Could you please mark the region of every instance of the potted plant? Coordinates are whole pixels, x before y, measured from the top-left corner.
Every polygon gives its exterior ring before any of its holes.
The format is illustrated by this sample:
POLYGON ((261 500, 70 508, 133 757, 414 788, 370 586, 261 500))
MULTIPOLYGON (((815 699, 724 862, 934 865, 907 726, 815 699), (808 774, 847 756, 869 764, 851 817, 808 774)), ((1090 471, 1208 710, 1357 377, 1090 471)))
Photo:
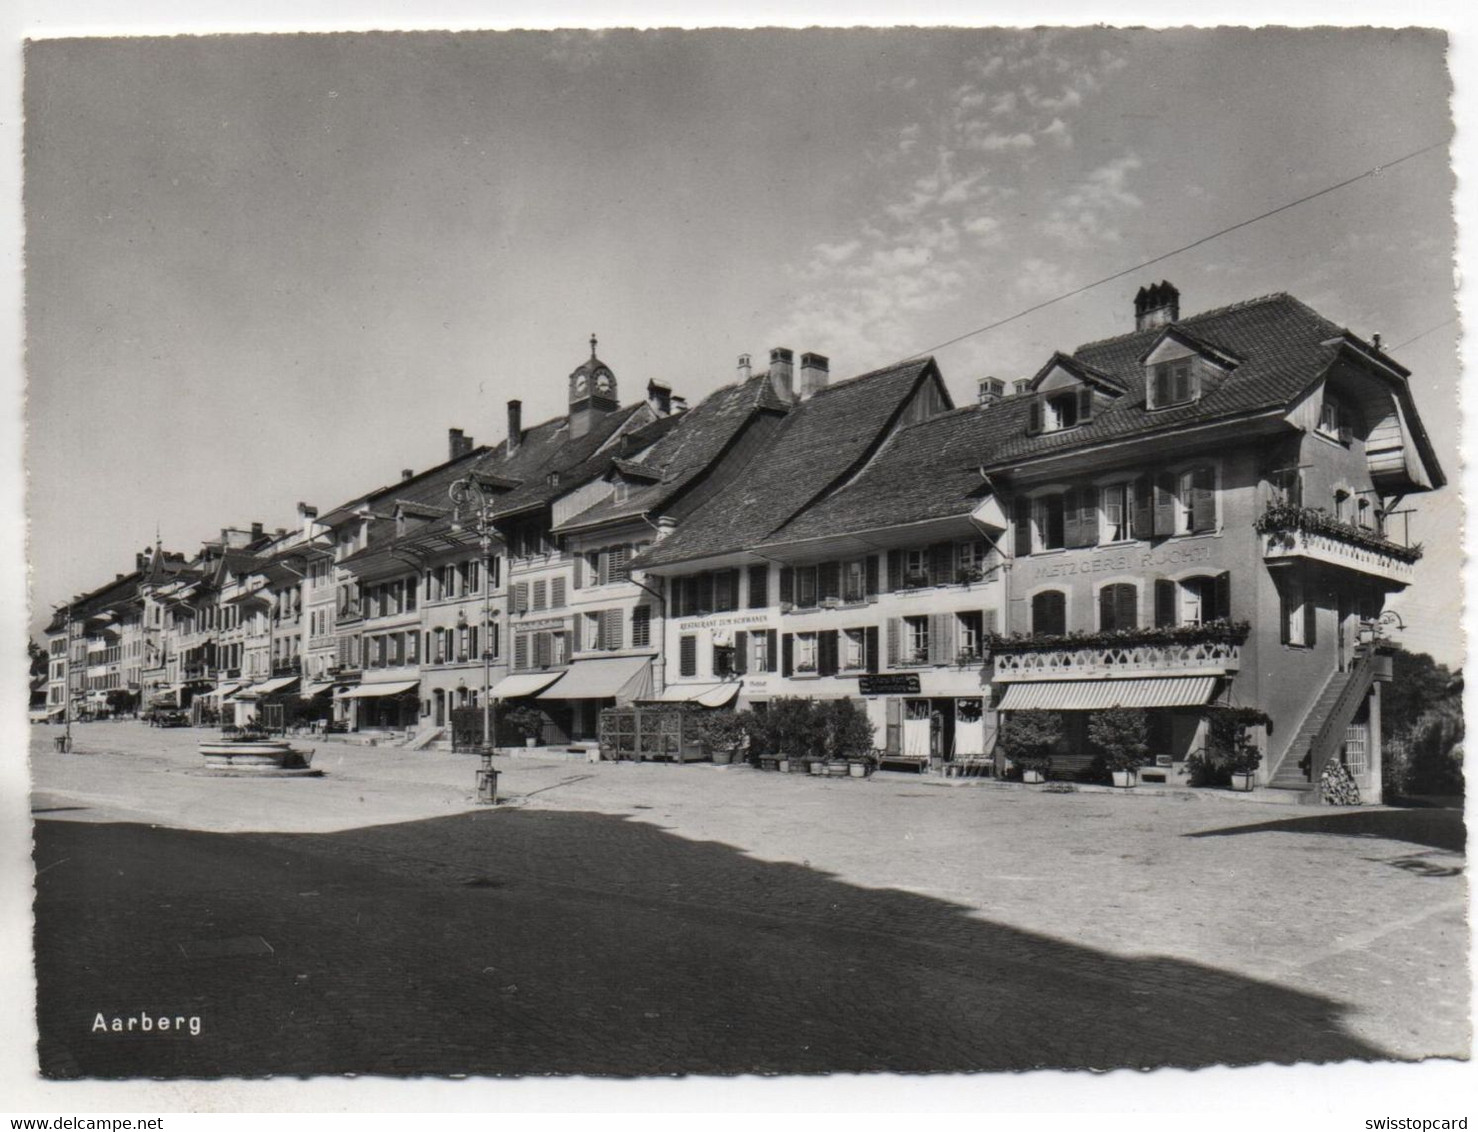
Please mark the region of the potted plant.
POLYGON ((1011 712, 1000 726, 998 741, 1006 758, 1022 770, 1023 782, 1042 783, 1051 766, 1051 753, 1062 738, 1061 723, 1056 712, 1035 710, 1011 712))
POLYGON ((1138 768, 1144 764, 1149 754, 1147 712, 1142 709, 1116 707, 1095 713, 1088 719, 1088 738, 1101 752, 1113 776, 1114 786, 1127 789, 1135 785, 1138 768))
POLYGON ((930 586, 930 579, 927 572, 915 570, 905 573, 904 582, 906 588, 924 588, 930 586))
POLYGON ((1208 722, 1207 757, 1223 774, 1230 776, 1231 789, 1248 793, 1253 789, 1256 773, 1262 761, 1262 752, 1250 736, 1250 727, 1271 725, 1271 718, 1259 709, 1222 706, 1213 706, 1205 712, 1208 722))
POLYGON ((698 740, 716 765, 726 765, 735 760, 737 753, 743 749, 747 736, 746 722, 736 712, 724 710, 707 712, 699 716, 695 721, 698 740))
POLYGON ((535 747, 542 734, 545 721, 542 713, 530 707, 520 706, 505 711, 500 714, 500 722, 515 734, 523 739, 526 747, 535 747))

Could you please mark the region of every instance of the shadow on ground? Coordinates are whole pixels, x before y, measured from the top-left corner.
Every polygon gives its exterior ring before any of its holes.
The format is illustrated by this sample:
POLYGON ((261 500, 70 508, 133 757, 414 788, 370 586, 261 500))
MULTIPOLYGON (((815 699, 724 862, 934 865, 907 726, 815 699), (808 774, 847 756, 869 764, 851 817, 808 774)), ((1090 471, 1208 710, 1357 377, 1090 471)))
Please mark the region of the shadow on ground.
POLYGON ((1182 1066, 1388 1057, 1345 1032, 1340 1003, 1180 960, 1123 958, 988 921, 967 907, 901 891, 858 888, 806 867, 757 861, 724 844, 687 841, 647 824, 592 813, 496 811, 323 835, 225 834, 48 820, 36 823, 38 980, 41 1072, 50 1077, 378 1074, 615 1074, 907 1072, 1182 1066), (143 1015, 200 1018, 200 1032, 97 1032, 97 1023, 143 1015))
POLYGON ((1313 815, 1216 829, 1185 835, 1193 838, 1216 837, 1254 833, 1283 832, 1387 839, 1460 853, 1464 852, 1466 835, 1463 812, 1457 809, 1411 808, 1407 809, 1373 810, 1361 809, 1318 813, 1313 815))

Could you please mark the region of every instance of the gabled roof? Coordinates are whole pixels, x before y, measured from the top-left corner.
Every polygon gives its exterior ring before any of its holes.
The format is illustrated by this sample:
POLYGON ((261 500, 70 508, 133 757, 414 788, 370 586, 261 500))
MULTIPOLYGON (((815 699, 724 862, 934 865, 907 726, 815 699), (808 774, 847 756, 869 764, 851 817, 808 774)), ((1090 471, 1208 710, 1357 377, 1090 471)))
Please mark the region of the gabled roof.
POLYGON ((1010 397, 985 410, 989 427, 983 431, 981 457, 988 467, 997 467, 1119 439, 1173 430, 1287 407, 1327 370, 1338 352, 1330 340, 1345 334, 1339 327, 1291 296, 1281 293, 1242 302, 1186 318, 1173 325, 1219 351, 1245 359, 1232 374, 1208 390, 1197 402, 1151 412, 1145 408, 1145 370, 1141 360, 1166 329, 1157 327, 1079 346, 1072 358, 1110 376, 1124 386, 1126 394, 1097 410, 1089 424, 1057 432, 1027 435, 1027 418, 1031 397, 1010 397))
POLYGON ((978 470, 983 437, 990 433, 989 408, 971 404, 900 429, 856 478, 806 509, 772 533, 767 542, 778 543, 879 530, 932 519, 970 515, 988 489, 978 470))
MULTIPOLYGON (((785 414, 790 407, 775 396, 767 374, 761 374, 716 390, 691 409, 653 424, 663 426, 663 432, 641 457, 641 466, 655 470, 660 476, 651 487, 634 488, 623 502, 607 497, 561 525, 561 530, 591 527, 659 510, 705 474, 726 451, 759 410, 785 414)), ((633 444, 649 435, 653 425, 632 433, 633 444)))
POLYGON ((1151 340, 1139 357, 1139 361, 1142 365, 1167 339, 1173 339, 1206 357, 1210 358, 1229 368, 1241 363, 1245 359, 1225 349, 1208 342, 1192 333, 1182 324, 1177 323, 1164 326, 1159 334, 1151 340))
POLYGON ((1078 358, 1056 351, 1030 380, 1030 386, 1034 391, 1043 379, 1055 368, 1061 367, 1080 380, 1091 385, 1098 385, 1114 396, 1126 391, 1122 381, 1089 364, 1078 358))
POLYGON ((633 560, 635 567, 652 566, 729 553, 759 545, 805 507, 854 472, 877 447, 911 395, 927 378, 939 379, 932 357, 908 362, 828 386, 791 409, 765 450, 703 507, 686 518, 674 531, 633 560))

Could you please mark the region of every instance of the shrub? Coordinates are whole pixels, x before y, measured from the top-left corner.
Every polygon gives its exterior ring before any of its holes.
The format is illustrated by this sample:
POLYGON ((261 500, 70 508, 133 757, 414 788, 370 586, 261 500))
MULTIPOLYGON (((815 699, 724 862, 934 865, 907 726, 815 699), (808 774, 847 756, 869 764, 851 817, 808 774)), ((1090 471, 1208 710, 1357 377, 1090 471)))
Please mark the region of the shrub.
POLYGON ((1010 713, 1000 727, 998 741, 1006 758, 1020 768, 1045 771, 1050 768, 1052 751, 1062 739, 1062 727, 1056 712, 1029 710, 1010 713))
POLYGON ((1464 740, 1464 725, 1460 702, 1454 700, 1441 703, 1425 712, 1407 732, 1391 740, 1387 746, 1387 764, 1384 775, 1386 788, 1396 795, 1461 795, 1466 791, 1462 763, 1464 740))
POLYGON ((521 706, 499 712, 497 723, 525 740, 531 738, 537 739, 542 736, 545 720, 543 713, 531 707, 521 706))
POLYGON ((1117 707, 1093 713, 1088 720, 1088 735, 1091 742, 1099 748, 1109 769, 1113 771, 1133 770, 1144 764, 1149 754, 1147 713, 1142 709, 1117 707))
POLYGON ((737 750, 744 745, 748 732, 745 722, 738 713, 726 710, 697 713, 690 721, 693 733, 697 740, 708 753, 737 750))
POLYGON ((868 758, 874 746, 874 729, 864 710, 850 699, 836 699, 813 704, 821 743, 821 750, 826 758, 836 760, 868 758))

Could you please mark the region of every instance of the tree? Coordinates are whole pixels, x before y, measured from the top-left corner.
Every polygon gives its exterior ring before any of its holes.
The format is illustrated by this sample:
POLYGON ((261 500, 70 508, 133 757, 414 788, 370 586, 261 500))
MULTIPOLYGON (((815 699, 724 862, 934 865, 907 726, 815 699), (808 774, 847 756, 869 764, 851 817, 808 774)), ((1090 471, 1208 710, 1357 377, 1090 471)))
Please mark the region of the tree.
POLYGON ((1439 664, 1428 654, 1409 651, 1397 645, 1393 655, 1393 679, 1381 688, 1382 732, 1389 737, 1403 736, 1413 728, 1421 718, 1444 698, 1453 679, 1453 673, 1444 665, 1439 664))
POLYGON ((49 677, 49 658, 45 649, 32 640, 28 640, 30 701, 34 704, 39 700, 44 700, 46 687, 49 677))

